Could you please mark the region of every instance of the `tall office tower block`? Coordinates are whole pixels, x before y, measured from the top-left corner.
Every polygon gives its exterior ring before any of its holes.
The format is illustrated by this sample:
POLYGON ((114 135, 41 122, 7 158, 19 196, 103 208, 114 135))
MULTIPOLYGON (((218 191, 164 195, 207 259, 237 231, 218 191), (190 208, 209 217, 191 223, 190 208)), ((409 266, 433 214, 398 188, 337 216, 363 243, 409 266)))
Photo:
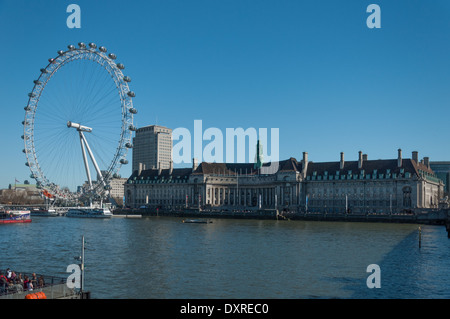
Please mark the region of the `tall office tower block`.
POLYGON ((172 129, 166 127, 155 125, 151 125, 137 129, 136 134, 133 140, 133 149, 132 168, 133 172, 137 170, 161 168, 162 169, 169 169, 172 161, 172 129))

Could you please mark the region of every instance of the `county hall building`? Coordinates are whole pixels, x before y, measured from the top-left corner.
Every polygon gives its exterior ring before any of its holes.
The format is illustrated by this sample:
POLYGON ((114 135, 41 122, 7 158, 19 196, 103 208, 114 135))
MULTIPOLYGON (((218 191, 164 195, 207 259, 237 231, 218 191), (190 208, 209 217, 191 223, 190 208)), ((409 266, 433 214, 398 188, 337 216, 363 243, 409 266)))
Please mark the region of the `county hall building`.
POLYGON ((125 204, 129 207, 143 207, 169 209, 197 208, 226 209, 287 209, 293 211, 307 212, 394 213, 411 211, 423 208, 437 208, 439 201, 444 195, 444 185, 430 167, 429 157, 425 157, 419 161, 418 152, 412 152, 411 158, 404 158, 400 149, 393 159, 370 160, 367 155, 359 152, 353 161, 346 161, 342 152, 337 160, 330 162, 313 162, 308 160, 308 153, 304 152, 300 161, 292 157, 276 163, 266 163, 259 165, 252 163, 197 163, 194 158, 192 168, 174 168, 171 160, 168 166, 161 165, 148 169, 141 163, 125 183, 125 204))

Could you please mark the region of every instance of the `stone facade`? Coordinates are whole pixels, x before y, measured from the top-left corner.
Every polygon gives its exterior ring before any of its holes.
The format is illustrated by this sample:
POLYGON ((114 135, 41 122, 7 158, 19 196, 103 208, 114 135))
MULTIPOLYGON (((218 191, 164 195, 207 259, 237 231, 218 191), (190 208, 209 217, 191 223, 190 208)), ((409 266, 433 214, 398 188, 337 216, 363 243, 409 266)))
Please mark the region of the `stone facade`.
MULTIPOLYGON (((366 155, 359 153, 358 161, 345 162, 343 153, 339 161, 316 163, 308 161, 308 154, 305 152, 301 161, 291 158, 278 163, 276 172, 269 174, 262 174, 262 170, 249 163, 211 163, 203 162, 197 166, 194 160, 193 168, 180 168, 137 170, 130 177, 125 185, 126 206, 139 207, 144 206, 177 209, 185 207, 219 208, 286 209, 300 211, 373 213, 411 211, 417 208, 436 208, 443 195, 443 184, 429 167, 428 159, 418 162, 415 151, 412 159, 403 158, 399 149, 397 159, 381 160, 368 160, 366 155)), ((262 167, 273 167, 269 162, 262 167)))
POLYGON ((110 182, 109 186, 111 187, 110 192, 110 196, 118 207, 123 205, 124 191, 124 186, 127 181, 127 178, 114 178, 110 180, 110 182))
POLYGON ((384 213, 404 211, 411 211, 417 208, 437 208, 439 201, 443 196, 444 185, 436 176, 429 166, 428 161, 418 162, 413 153, 413 159, 402 158, 401 150, 398 150, 398 158, 390 160, 369 160, 360 151, 358 161, 345 162, 342 153, 340 162, 322 163, 309 163, 302 185, 302 194, 307 209, 311 211, 345 212, 345 211, 363 213, 384 213))

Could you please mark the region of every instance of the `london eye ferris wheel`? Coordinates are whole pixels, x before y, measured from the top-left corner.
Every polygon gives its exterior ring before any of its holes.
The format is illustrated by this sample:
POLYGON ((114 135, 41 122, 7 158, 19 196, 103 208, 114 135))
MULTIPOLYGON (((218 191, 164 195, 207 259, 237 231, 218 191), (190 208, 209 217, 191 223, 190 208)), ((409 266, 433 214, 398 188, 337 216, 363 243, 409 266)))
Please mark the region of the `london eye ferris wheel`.
POLYGON ((63 198, 74 200, 83 197, 105 199, 109 192, 111 179, 118 176, 121 166, 128 163, 126 157, 128 149, 132 148, 133 116, 137 112, 133 105, 134 92, 129 89, 131 78, 123 74, 124 64, 116 62, 117 56, 113 53, 107 53, 107 49, 94 43, 79 43, 77 47, 69 45, 67 51, 59 50, 56 57, 49 59, 46 67, 41 69, 38 77, 34 81, 34 88, 28 95, 28 103, 25 108, 24 133, 22 137, 24 141, 24 151, 27 159, 26 164, 31 172, 30 177, 36 180, 37 186, 52 197, 63 198))

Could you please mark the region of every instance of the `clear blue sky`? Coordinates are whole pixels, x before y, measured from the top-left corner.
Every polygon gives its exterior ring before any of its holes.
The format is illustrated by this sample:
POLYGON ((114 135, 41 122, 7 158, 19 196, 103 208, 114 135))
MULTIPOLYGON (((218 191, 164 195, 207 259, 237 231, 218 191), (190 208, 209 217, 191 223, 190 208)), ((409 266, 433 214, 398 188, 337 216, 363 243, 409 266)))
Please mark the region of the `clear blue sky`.
POLYGON ((349 0, 345 1, 258 0, 152 1, 0 0, 0 39, 1 46, 0 109, 0 188, 7 187, 16 178, 22 182, 29 177, 22 141, 24 111, 34 80, 56 51, 79 42, 95 42, 112 50, 127 67, 127 74, 133 78, 132 89, 136 92, 135 105, 139 112, 135 122, 138 127, 156 123, 173 128, 184 127, 193 130, 194 119, 202 119, 204 128, 217 127, 224 131, 228 127, 280 128, 280 158, 300 157, 304 150, 312 161, 337 161, 342 150, 348 160, 355 160, 360 149, 372 159, 397 157, 397 148, 402 148, 405 157, 410 157, 411 151, 418 150, 420 157, 428 156, 433 160, 450 160, 449 134, 450 100, 450 2, 446 0, 420 1, 349 0), (381 29, 369 29, 366 25, 366 8, 373 2, 381 7, 381 29), (81 6, 81 29, 68 29, 66 8, 71 2, 81 6))

